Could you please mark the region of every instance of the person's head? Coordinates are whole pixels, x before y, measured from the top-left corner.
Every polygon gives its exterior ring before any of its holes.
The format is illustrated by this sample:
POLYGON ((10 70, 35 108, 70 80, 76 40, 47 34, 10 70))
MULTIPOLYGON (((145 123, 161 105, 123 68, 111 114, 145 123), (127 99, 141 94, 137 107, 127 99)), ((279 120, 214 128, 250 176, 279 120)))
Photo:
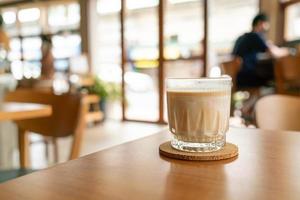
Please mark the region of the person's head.
POLYGON ((270 25, 269 24, 269 20, 267 15, 263 13, 259 13, 259 14, 255 16, 252 22, 252 30, 256 32, 263 33, 267 31, 268 31, 270 25))

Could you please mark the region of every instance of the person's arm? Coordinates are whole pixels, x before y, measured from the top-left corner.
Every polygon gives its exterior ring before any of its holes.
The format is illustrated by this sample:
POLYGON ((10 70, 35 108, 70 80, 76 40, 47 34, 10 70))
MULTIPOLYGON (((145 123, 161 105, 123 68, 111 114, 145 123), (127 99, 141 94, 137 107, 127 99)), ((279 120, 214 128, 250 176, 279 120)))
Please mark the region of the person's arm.
POLYGON ((275 45, 270 41, 267 42, 268 49, 267 51, 272 57, 277 58, 289 55, 289 49, 287 48, 282 48, 275 45))

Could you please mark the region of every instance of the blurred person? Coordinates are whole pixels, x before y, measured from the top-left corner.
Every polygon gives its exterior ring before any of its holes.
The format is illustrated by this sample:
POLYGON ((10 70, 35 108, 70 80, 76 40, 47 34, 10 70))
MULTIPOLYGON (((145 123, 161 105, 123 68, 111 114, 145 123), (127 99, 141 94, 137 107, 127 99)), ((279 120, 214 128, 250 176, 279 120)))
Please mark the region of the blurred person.
POLYGON ((268 16, 262 13, 260 13, 253 18, 252 25, 252 31, 244 34, 237 39, 234 46, 232 55, 241 57, 243 61, 241 70, 238 72, 237 79, 237 87, 257 87, 267 85, 268 82, 274 79, 273 65, 272 58, 276 58, 284 56, 288 54, 288 50, 285 48, 280 48, 275 45, 270 41, 267 41, 265 37, 266 32, 268 31, 270 26, 268 16))
POLYGON ((54 77, 55 70, 54 67, 54 58, 52 52, 52 42, 50 37, 45 35, 43 35, 42 38, 42 49, 41 72, 41 79, 44 80, 52 80, 54 77))

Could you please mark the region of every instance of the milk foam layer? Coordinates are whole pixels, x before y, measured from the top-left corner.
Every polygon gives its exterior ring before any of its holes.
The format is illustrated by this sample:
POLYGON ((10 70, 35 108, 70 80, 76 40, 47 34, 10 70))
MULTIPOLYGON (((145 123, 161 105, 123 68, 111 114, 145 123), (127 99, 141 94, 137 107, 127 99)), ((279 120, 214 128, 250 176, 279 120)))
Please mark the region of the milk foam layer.
POLYGON ((182 91, 184 90, 168 90, 167 93, 168 109, 169 127, 171 132, 175 135, 177 139, 187 142, 211 142, 223 138, 228 129, 230 110, 230 89, 219 89, 205 91, 204 89, 200 91, 189 90, 182 91))

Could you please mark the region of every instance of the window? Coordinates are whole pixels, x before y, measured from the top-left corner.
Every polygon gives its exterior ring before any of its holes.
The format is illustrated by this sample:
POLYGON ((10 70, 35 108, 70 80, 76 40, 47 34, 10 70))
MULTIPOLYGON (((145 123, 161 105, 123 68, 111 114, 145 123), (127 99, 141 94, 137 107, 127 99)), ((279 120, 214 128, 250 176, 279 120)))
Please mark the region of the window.
POLYGON ((121 1, 119 0, 98 0, 97 3, 97 12, 101 15, 116 13, 120 11, 121 7, 121 1))
POLYGON ((80 7, 78 2, 66 2, 51 4, 51 0, 48 4, 26 4, 26 7, 21 6, 0 9, 4 22, 4 27, 10 38, 10 51, 7 58, 11 61, 11 70, 14 77, 18 79, 27 78, 39 78, 41 71, 41 64, 42 54, 41 47, 42 45, 41 34, 48 34, 52 36, 54 60, 54 65, 57 71, 66 71, 69 66, 69 58, 73 56, 77 56, 81 54, 81 38, 79 33, 80 19, 80 7), (33 7, 27 7, 31 5, 33 7))
POLYGON ((220 55, 230 53, 232 49, 234 43, 237 38, 243 33, 251 31, 251 23, 253 18, 259 11, 259 0, 249 0, 245 1, 235 0, 210 0, 209 21, 209 36, 210 44, 211 48, 215 50, 215 54, 220 55))
POLYGON ((3 19, 5 24, 8 25, 14 24, 16 21, 16 12, 12 11, 6 11, 1 15, 3 15, 3 19))
POLYGON ((23 56, 24 60, 40 60, 42 58, 42 54, 41 49, 42 42, 40 37, 27 37, 29 38, 24 38, 22 41, 23 52, 23 56))
POLYGON ((297 4, 293 4, 287 7, 285 11, 285 35, 284 33, 285 40, 290 41, 300 39, 300 28, 299 30, 300 24, 300 3, 295 3, 297 4))
POLYGON ((64 58, 68 58, 70 57, 79 55, 81 51, 81 39, 79 35, 75 34, 69 34, 67 35, 56 35, 52 37, 53 49, 53 54, 54 58, 60 59, 64 58))
POLYGON ((158 5, 158 0, 127 0, 126 3, 126 8, 130 10, 135 9, 140 9, 145 8, 154 7, 158 5))
POLYGON ((51 6, 48 11, 48 22, 51 27, 59 27, 66 28, 63 26, 79 25, 80 19, 80 9, 79 4, 77 4, 73 3, 75 4, 59 5, 55 6, 51 6))
POLYGON ((38 8, 25 8, 27 9, 23 9, 19 10, 18 15, 18 20, 23 23, 28 22, 33 22, 39 20, 40 16, 40 9, 38 8))

